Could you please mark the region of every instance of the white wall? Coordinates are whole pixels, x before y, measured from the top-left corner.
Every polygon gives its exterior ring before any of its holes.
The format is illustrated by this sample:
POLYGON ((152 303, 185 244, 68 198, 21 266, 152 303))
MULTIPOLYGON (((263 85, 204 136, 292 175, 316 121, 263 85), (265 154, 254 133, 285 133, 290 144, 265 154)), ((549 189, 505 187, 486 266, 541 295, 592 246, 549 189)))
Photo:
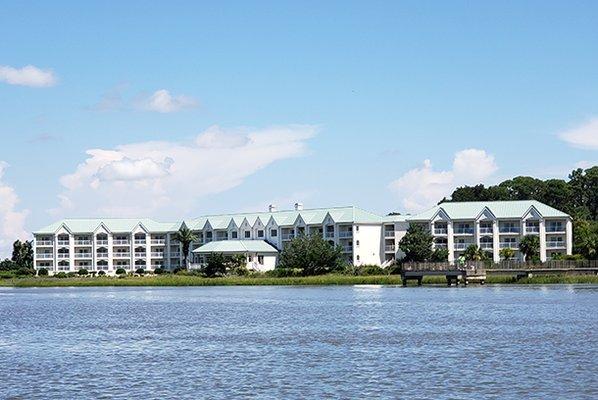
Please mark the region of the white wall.
POLYGON ((373 225, 357 224, 353 227, 354 243, 353 251, 354 253, 354 265, 374 264, 379 265, 383 262, 383 249, 384 243, 382 230, 384 225, 373 225), (356 241, 359 240, 359 246, 356 246, 356 241), (359 231, 356 230, 356 226, 359 226, 359 231), (359 261, 357 258, 359 255, 359 261))

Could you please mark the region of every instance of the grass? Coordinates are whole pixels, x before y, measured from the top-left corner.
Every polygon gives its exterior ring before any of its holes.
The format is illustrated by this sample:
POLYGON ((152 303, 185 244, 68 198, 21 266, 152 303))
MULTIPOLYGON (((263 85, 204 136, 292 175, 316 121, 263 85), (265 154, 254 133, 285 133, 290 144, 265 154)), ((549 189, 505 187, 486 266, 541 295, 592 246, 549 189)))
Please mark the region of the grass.
MULTIPOLYGON (((343 275, 330 275, 303 277, 240 277, 206 278, 198 276, 174 275, 167 275, 117 278, 118 277, 84 277, 64 278, 38 277, 19 278, 0 280, 0 286, 21 287, 68 287, 77 286, 84 287, 107 286, 269 286, 275 285, 290 286, 331 285, 358 285, 363 284, 402 285, 401 277, 396 275, 357 276, 343 275)), ((547 275, 521 279, 517 281, 511 276, 501 275, 488 276, 487 284, 572 284, 591 283, 598 284, 598 276, 592 275, 547 275)), ((435 276, 423 278, 423 285, 446 285, 445 277, 435 276)), ((415 281, 410 281, 409 285, 415 285, 415 281)))

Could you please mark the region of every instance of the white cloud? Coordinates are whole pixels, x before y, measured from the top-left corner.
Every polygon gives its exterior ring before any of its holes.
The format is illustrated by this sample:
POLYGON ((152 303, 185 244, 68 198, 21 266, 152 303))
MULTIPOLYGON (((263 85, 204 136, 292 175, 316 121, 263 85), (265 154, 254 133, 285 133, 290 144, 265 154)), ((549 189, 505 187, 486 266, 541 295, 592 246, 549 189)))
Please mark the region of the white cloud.
POLYGON ((28 214, 28 210, 17 210, 19 199, 14 189, 1 181, 4 175, 4 170, 8 167, 7 163, 0 161, 0 258, 10 257, 12 249, 12 243, 17 239, 23 240, 28 238, 29 236, 24 227, 25 221, 28 214))
POLYGON ((28 65, 20 69, 5 65, 0 67, 0 80, 12 85, 17 85, 33 87, 47 87, 55 85, 57 81, 57 78, 51 70, 43 70, 31 65, 28 65))
POLYGON ((177 218, 197 212, 198 200, 207 195, 223 192, 242 183, 246 178, 276 161, 304 155, 307 149, 306 141, 316 133, 315 126, 291 125, 257 130, 247 129, 228 130, 212 127, 196 137, 193 142, 185 143, 165 141, 145 142, 121 145, 113 149, 93 149, 87 151, 88 158, 76 167, 73 173, 63 176, 60 181, 64 189, 59 198, 59 207, 50 211, 57 216, 73 215, 104 216, 153 216, 158 219, 177 218))
POLYGON ((410 212, 418 212, 433 206, 445 196, 449 196, 457 186, 478 184, 496 172, 497 168, 494 157, 483 150, 475 149, 466 149, 455 153, 452 169, 447 171, 435 171, 430 160, 424 160, 423 166, 408 171, 396 180, 390 183, 389 188, 399 196, 403 207, 410 212))
POLYGON ((598 150, 598 118, 592 118, 587 122, 567 131, 561 132, 558 136, 570 145, 574 147, 585 149, 598 150))
POLYGON ((162 89, 153 93, 149 98, 145 99, 141 102, 141 108, 146 110, 159 112, 162 113, 169 113, 191 108, 197 107, 199 104, 197 100, 191 97, 184 95, 172 96, 168 90, 162 89))

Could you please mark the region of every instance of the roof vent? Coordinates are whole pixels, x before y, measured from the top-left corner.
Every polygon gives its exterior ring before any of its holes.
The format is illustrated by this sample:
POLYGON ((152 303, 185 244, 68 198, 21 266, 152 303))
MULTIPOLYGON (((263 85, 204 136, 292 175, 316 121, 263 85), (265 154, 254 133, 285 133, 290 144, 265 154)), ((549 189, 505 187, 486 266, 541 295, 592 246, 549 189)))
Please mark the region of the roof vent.
POLYGON ((296 211, 300 211, 303 210, 303 203, 301 203, 297 202, 299 203, 295 203, 294 207, 296 211))
POLYGON ((277 209, 276 205, 272 204, 270 204, 268 208, 270 213, 275 212, 277 211, 277 209))

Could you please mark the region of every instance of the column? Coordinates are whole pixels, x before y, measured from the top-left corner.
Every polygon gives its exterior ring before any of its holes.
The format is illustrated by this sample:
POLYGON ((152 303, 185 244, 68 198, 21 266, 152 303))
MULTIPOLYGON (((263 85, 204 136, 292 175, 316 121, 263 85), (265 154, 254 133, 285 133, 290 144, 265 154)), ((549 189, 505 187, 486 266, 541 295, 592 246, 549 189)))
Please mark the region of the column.
POLYGON ((545 262, 547 259, 546 238, 545 220, 542 218, 539 222, 539 230, 540 252, 540 258, 541 262, 545 262))
POLYGON ((499 224, 498 220, 493 220, 492 223, 493 237, 493 259, 495 263, 499 263, 500 261, 500 241, 499 228, 499 224))
POLYGON ((453 224, 452 220, 447 222, 447 240, 448 258, 448 262, 452 264, 453 264, 455 260, 454 257, 454 245, 453 228, 453 224))
POLYGON ((572 220, 569 218, 566 223, 566 254, 568 255, 572 255, 573 239, 572 220))

